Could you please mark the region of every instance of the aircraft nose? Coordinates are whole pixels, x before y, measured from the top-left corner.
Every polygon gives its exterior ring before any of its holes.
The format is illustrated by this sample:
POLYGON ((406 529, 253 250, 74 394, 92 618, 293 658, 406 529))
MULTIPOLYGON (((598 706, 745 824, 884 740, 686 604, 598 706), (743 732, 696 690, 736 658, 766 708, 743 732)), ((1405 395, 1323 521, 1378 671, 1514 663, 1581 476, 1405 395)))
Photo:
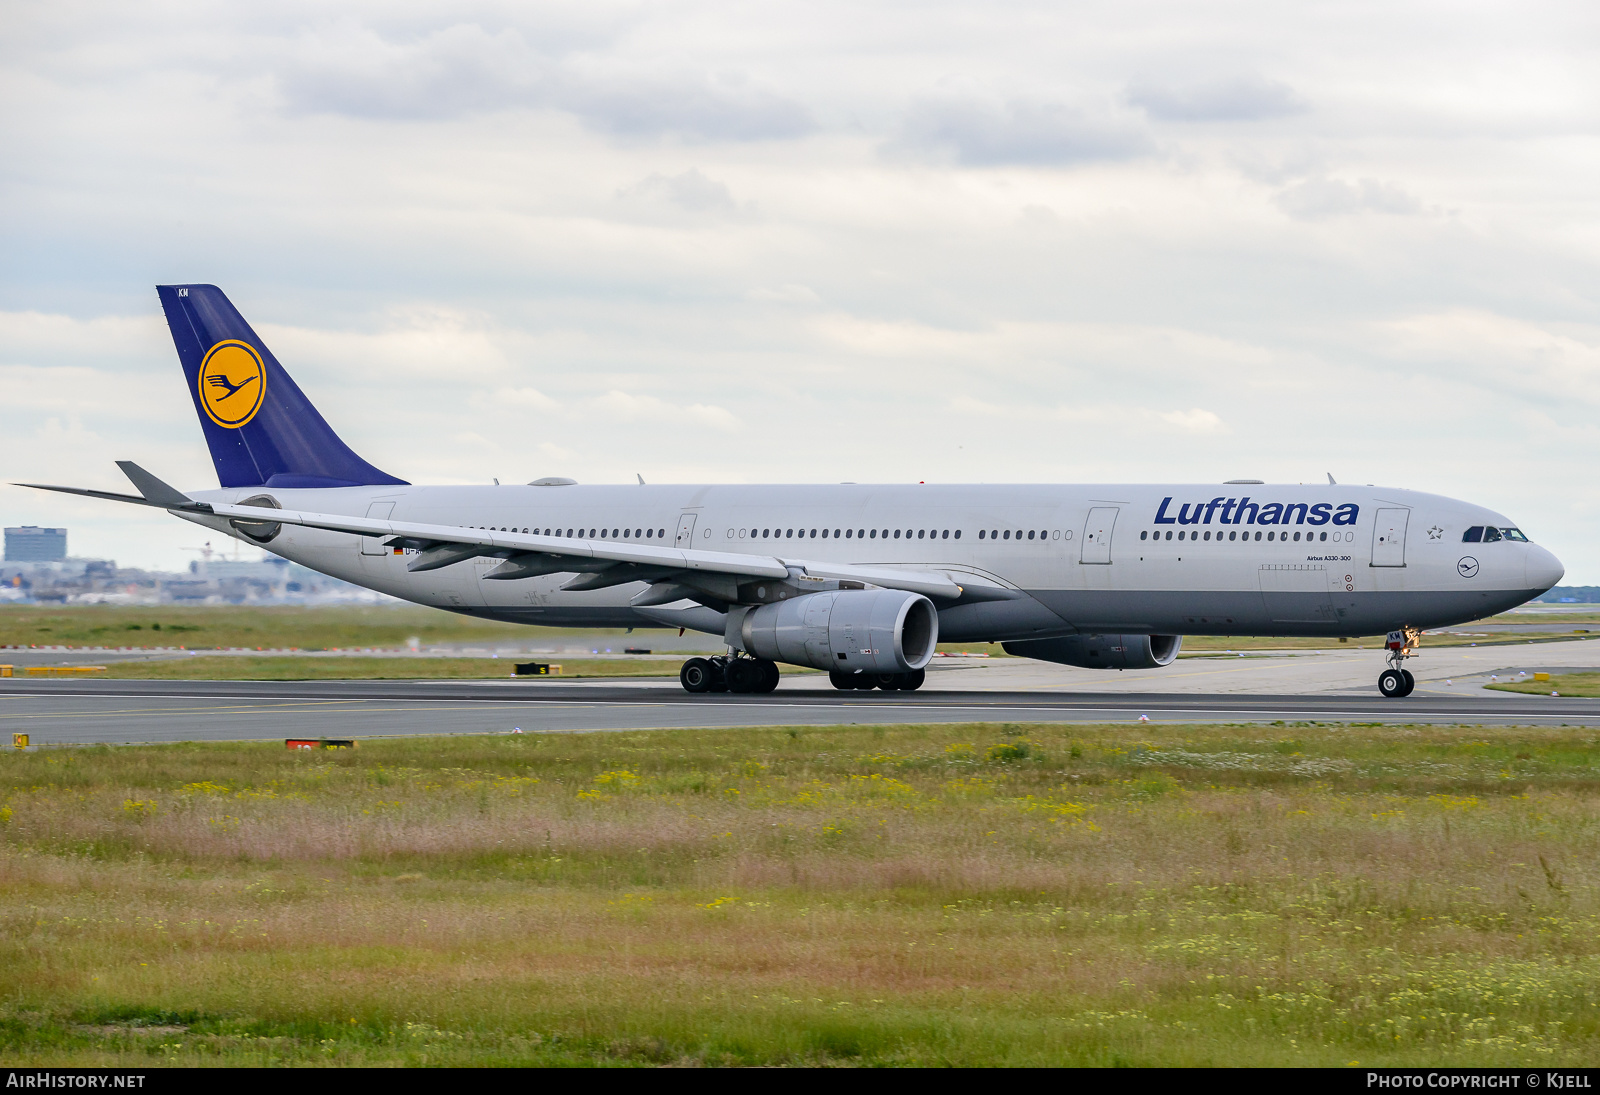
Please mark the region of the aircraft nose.
POLYGON ((1550 551, 1536 545, 1531 545, 1525 559, 1525 572, 1528 587, 1542 592, 1556 585, 1564 575, 1564 567, 1550 551))

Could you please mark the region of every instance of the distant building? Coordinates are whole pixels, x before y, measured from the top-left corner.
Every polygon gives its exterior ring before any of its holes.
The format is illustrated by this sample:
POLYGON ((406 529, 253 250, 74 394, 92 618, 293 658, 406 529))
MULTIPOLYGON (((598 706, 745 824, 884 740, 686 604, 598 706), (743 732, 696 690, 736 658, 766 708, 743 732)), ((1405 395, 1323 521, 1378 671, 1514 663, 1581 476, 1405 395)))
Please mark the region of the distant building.
POLYGON ((67 530, 63 528, 45 528, 32 526, 4 529, 4 562, 47 562, 64 560, 67 554, 67 530))

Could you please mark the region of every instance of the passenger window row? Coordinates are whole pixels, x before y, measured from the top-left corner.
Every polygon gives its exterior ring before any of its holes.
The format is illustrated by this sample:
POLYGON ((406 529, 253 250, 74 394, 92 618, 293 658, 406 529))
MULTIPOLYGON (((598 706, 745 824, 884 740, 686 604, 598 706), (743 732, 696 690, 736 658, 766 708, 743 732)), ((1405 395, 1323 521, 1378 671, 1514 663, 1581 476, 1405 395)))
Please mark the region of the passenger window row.
MULTIPOLYGON (((945 540, 962 538, 962 530, 886 529, 780 529, 776 528, 735 530, 730 528, 726 533, 727 538, 752 539, 830 538, 859 539, 938 539, 945 540)), ((1045 541, 1052 537, 1051 530, 978 530, 979 540, 1032 540, 1045 541)), ((1054 535, 1054 539, 1063 539, 1062 535, 1058 530, 1054 535)), ((1064 538, 1072 539, 1069 531, 1064 538)))
POLYGON ((1021 530, 980 530, 978 534, 979 539, 1022 540, 1025 536, 1027 540, 1044 540, 1050 537, 1049 530, 1021 530))
MULTIPOLYGON (((854 539, 912 539, 961 539, 961 530, 944 530, 884 529, 825 529, 784 529, 771 528, 767 529, 737 529, 737 536, 741 539, 804 538, 837 538, 854 539)), ((727 538, 735 537, 735 530, 727 529, 727 538)))
MULTIPOLYGON (((1265 541, 1298 542, 1302 540, 1302 532, 1296 531, 1291 535, 1288 531, 1278 532, 1274 530, 1265 533, 1265 541)), ((1176 536, 1177 541, 1192 540, 1202 540, 1209 541, 1213 539, 1211 531, 1177 531, 1176 536)), ((1304 540, 1308 542, 1329 540, 1329 532, 1314 533, 1309 531, 1304 533, 1304 540)), ((1163 540, 1162 530, 1156 530, 1153 534, 1146 530, 1141 532, 1141 542, 1148 539, 1163 540)), ((1353 538, 1353 533, 1342 533, 1335 532, 1332 537, 1337 541, 1342 537, 1353 538)), ((1240 538, 1237 530, 1228 532, 1227 540, 1232 541, 1240 538)), ((1166 530, 1163 538, 1169 542, 1174 539, 1174 531, 1166 530)), ((1258 542, 1263 540, 1263 532, 1255 531, 1253 540, 1258 542)), ((1215 537, 1216 542, 1221 542, 1223 538, 1222 532, 1218 530, 1215 537)), ((1252 539, 1250 531, 1246 531, 1242 537, 1247 542, 1252 539)))
POLYGON ((476 526, 481 529, 527 534, 572 538, 595 539, 654 539, 665 538, 666 529, 621 529, 613 528, 609 530, 602 528, 577 529, 569 528, 564 531, 559 528, 520 528, 501 526, 476 526))

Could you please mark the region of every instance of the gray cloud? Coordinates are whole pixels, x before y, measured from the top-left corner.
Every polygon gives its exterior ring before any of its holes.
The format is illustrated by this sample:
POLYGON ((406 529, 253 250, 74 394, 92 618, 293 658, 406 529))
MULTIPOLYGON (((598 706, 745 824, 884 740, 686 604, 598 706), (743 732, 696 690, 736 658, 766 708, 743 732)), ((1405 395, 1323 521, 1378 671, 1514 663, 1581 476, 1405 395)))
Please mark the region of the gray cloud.
POLYGON ((697 168, 672 176, 652 174, 638 183, 619 191, 619 198, 665 202, 685 211, 697 213, 726 213, 735 211, 737 206, 729 189, 725 184, 708 177, 697 168))
POLYGON ((1347 182, 1335 179, 1319 178, 1304 181, 1281 191, 1274 199, 1279 208, 1292 217, 1303 220, 1320 220, 1361 213, 1377 213, 1405 216, 1413 216, 1424 212, 1424 206, 1418 199, 1393 185, 1370 179, 1347 182))
POLYGON ((1085 112, 1061 103, 1016 99, 1002 103, 966 98, 926 98, 914 104, 907 114, 901 134, 890 148, 952 157, 959 163, 974 165, 1024 164, 1055 165, 1129 158, 1148 151, 1149 142, 1143 134, 1127 126, 1090 118, 1085 112))
POLYGON ((300 114, 333 113, 361 118, 450 119, 474 113, 533 108, 555 109, 576 115, 591 128, 622 135, 653 136, 672 133, 695 138, 741 141, 794 138, 810 132, 816 127, 805 107, 759 87, 738 73, 699 74, 682 72, 662 74, 600 71, 565 57, 547 55, 532 46, 519 30, 491 32, 476 24, 460 24, 407 40, 386 38, 367 28, 344 24, 302 35, 290 60, 278 69, 277 82, 290 112, 300 114))
POLYGON ((669 132, 709 139, 744 141, 798 138, 817 128, 806 108, 794 102, 727 77, 611 80, 582 79, 569 75, 560 81, 551 104, 576 114, 592 127, 621 134, 651 136, 669 132))
POLYGON ((1287 84, 1256 78, 1235 79, 1178 85, 1134 84, 1127 92, 1128 101, 1146 111, 1151 117, 1166 121, 1200 122, 1209 121, 1246 121, 1279 117, 1301 113, 1308 109, 1308 103, 1287 84))
POLYGON ((550 96, 550 63, 533 52, 519 33, 509 29, 493 35, 476 25, 456 25, 405 42, 388 39, 365 27, 341 24, 301 35, 289 60, 277 70, 277 81, 290 112, 343 114, 360 118, 451 118, 470 112, 536 104, 550 96))

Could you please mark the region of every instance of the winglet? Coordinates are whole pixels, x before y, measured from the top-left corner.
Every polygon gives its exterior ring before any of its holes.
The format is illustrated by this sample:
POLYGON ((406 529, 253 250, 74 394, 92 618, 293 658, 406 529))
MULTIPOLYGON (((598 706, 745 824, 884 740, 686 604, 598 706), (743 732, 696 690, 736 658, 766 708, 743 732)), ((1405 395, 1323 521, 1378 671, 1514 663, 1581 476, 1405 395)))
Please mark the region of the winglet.
POLYGON ((132 461, 118 460, 117 465, 147 501, 166 507, 194 507, 194 500, 158 478, 132 461))

